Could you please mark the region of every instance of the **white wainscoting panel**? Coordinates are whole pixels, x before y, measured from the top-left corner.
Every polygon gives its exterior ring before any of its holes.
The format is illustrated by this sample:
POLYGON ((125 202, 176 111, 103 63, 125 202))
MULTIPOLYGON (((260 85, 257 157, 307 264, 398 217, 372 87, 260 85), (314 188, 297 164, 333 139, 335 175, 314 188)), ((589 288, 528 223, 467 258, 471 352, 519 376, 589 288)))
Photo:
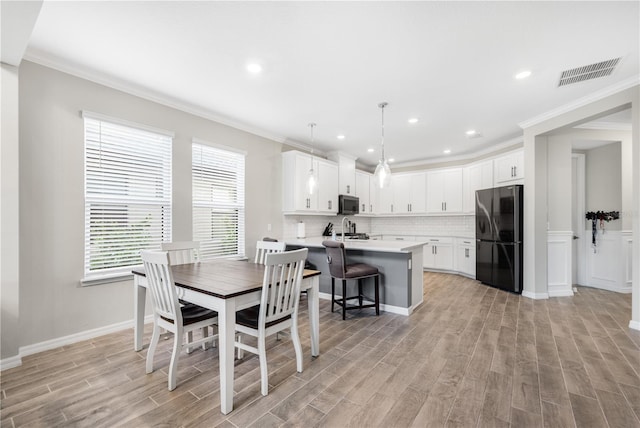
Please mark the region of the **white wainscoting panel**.
POLYGON ((622 231, 621 233, 622 245, 623 249, 624 269, 625 274, 624 277, 624 282, 626 286, 631 287, 632 285, 633 256, 632 251, 632 231, 622 231))
POLYGON ((572 243, 573 231, 548 231, 548 237, 547 241, 548 247, 548 291, 549 297, 574 296, 572 285, 572 243))
POLYGON ((632 288, 631 285, 630 271, 632 263, 631 253, 631 231, 605 231, 605 234, 598 228, 596 239, 596 244, 595 250, 591 243, 591 231, 589 230, 587 236, 590 238, 585 242, 587 283, 583 285, 624 293, 631 293, 632 288))

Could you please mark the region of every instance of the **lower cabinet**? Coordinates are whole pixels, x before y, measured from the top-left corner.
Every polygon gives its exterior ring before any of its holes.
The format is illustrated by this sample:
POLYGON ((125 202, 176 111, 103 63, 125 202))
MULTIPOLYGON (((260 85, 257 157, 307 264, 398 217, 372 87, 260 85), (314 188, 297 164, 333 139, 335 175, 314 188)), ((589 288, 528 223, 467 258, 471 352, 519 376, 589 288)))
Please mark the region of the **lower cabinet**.
POLYGON ((427 243, 424 247, 423 254, 423 267, 428 269, 445 270, 454 270, 453 245, 453 238, 441 237, 439 238, 426 238, 427 243))
POLYGON ((476 252, 475 241, 472 239, 468 239, 456 238, 455 249, 455 270, 465 275, 475 278, 476 272, 476 252))

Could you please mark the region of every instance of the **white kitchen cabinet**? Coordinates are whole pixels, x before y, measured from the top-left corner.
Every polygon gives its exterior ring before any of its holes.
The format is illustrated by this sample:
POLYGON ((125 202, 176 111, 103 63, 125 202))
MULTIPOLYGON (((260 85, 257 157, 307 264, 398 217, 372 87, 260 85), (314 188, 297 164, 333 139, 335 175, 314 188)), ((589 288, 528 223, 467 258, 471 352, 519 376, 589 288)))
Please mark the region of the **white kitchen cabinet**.
POLYGON ((424 171, 419 173, 399 174, 392 176, 394 193, 393 198, 394 213, 399 214, 418 214, 425 213, 426 209, 426 180, 424 171))
POLYGON ((360 214, 371 214, 370 184, 371 174, 361 171, 355 170, 355 196, 359 198, 360 208, 360 214))
POLYGON ((339 180, 338 175, 338 166, 330 162, 322 160, 317 160, 318 180, 318 188, 317 192, 318 198, 317 204, 319 213, 332 214, 337 214, 338 208, 338 194, 337 192, 339 180))
POLYGON ((475 278, 476 270, 476 252, 475 241, 472 239, 460 238, 456 238, 455 251, 455 265, 454 270, 468 276, 475 278))
POLYGON ((371 174, 369 177, 369 209, 368 214, 374 214, 379 212, 379 194, 378 190, 379 190, 378 182, 375 177, 371 174))
POLYGON ((338 193, 338 168, 336 164, 298 151, 290 151, 282 154, 283 164, 283 212, 287 214, 319 214, 336 215, 338 207, 337 197, 338 193), (312 167, 316 177, 316 187, 313 193, 309 192, 307 185, 309 174, 312 167))
POLYGON ((453 238, 445 237, 441 237, 439 238, 426 238, 427 243, 424 247, 423 254, 423 267, 428 269, 443 270, 453 270, 454 263, 453 262, 453 238))
POLYGON ((332 152, 328 154, 328 159, 338 164, 338 178, 339 194, 350 195, 356 195, 356 169, 355 164, 356 158, 350 155, 338 152, 332 152))
POLYGON ((462 193, 463 191, 462 168, 454 168, 445 170, 431 171, 426 173, 426 212, 434 214, 462 213, 462 193))
POLYGON ((474 214, 475 212, 475 192, 478 190, 490 188, 494 187, 494 179, 493 174, 494 172, 492 159, 484 162, 477 163, 463 168, 463 213, 474 214))
POLYGON ((495 186, 500 186, 510 184, 523 184, 524 176, 524 153, 522 149, 497 158, 494 161, 495 186))
POLYGON ((382 189, 377 186, 377 182, 374 177, 373 181, 375 188, 374 186, 377 202, 377 208, 374 207, 374 212, 377 214, 394 214, 394 178, 392 174, 390 185, 382 189))

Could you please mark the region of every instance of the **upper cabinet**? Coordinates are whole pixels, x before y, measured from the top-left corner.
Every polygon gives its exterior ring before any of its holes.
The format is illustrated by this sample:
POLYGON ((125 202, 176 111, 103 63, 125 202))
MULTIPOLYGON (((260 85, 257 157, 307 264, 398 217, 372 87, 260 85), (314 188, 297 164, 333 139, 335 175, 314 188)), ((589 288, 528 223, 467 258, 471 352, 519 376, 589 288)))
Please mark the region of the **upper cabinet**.
POLYGON ((392 176, 393 186, 393 212, 396 214, 418 214, 426 212, 426 180, 424 172, 416 173, 398 174, 392 176))
POLYGON ((481 162, 463 168, 463 212, 469 214, 475 214, 475 192, 478 190, 494 187, 493 166, 493 161, 491 160, 481 162))
POLYGON ((361 171, 355 170, 355 196, 359 198, 360 208, 360 214, 372 214, 372 205, 370 197, 370 183, 372 175, 368 173, 361 171))
POLYGON ((356 193, 356 180, 355 176, 356 172, 355 164, 356 158, 349 155, 338 152, 333 152, 328 154, 328 158, 336 163, 337 163, 339 169, 338 174, 339 194, 349 195, 354 196, 356 193))
POLYGON ((523 184, 524 178, 524 153, 522 149, 494 159, 494 176, 495 180, 494 183, 496 187, 509 184, 523 184))
POLYGON ((338 167, 335 163, 296 151, 290 151, 282 154, 283 164, 283 211, 287 214, 317 214, 336 215, 338 210, 338 167), (311 194, 307 185, 310 171, 313 167, 316 180, 316 187, 311 194))
POLYGON ((379 214, 395 214, 394 203, 394 196, 395 182, 393 174, 389 186, 381 189, 378 184, 374 177, 371 182, 373 184, 372 188, 375 194, 377 205, 378 206, 374 205, 374 213, 379 214))
POLYGON ((462 168, 453 168, 444 170, 430 171, 426 173, 426 205, 427 213, 436 214, 453 214, 462 212, 462 193, 463 189, 462 168))

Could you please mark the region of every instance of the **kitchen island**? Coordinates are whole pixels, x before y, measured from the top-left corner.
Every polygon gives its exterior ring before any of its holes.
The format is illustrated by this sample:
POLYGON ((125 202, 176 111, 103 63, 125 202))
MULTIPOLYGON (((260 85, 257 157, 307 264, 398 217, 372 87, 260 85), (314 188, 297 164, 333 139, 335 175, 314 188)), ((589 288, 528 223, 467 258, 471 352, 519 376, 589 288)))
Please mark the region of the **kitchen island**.
MULTIPOLYGON (((408 316, 423 302, 423 247, 427 242, 415 241, 397 241, 345 239, 345 246, 347 257, 347 263, 366 263, 377 267, 380 273, 380 309, 386 311, 408 316)), ((309 248, 308 260, 312 268, 321 272, 320 281, 320 298, 331 299, 331 279, 327 262, 325 249, 322 245, 323 241, 331 238, 315 237, 310 238, 285 240, 288 249, 303 248, 309 248)), ((354 295, 357 281, 348 281, 348 295, 354 295)), ((364 289, 366 294, 373 295, 371 285, 365 284, 364 289)), ((341 286, 336 285, 336 291, 341 290, 341 286)))

